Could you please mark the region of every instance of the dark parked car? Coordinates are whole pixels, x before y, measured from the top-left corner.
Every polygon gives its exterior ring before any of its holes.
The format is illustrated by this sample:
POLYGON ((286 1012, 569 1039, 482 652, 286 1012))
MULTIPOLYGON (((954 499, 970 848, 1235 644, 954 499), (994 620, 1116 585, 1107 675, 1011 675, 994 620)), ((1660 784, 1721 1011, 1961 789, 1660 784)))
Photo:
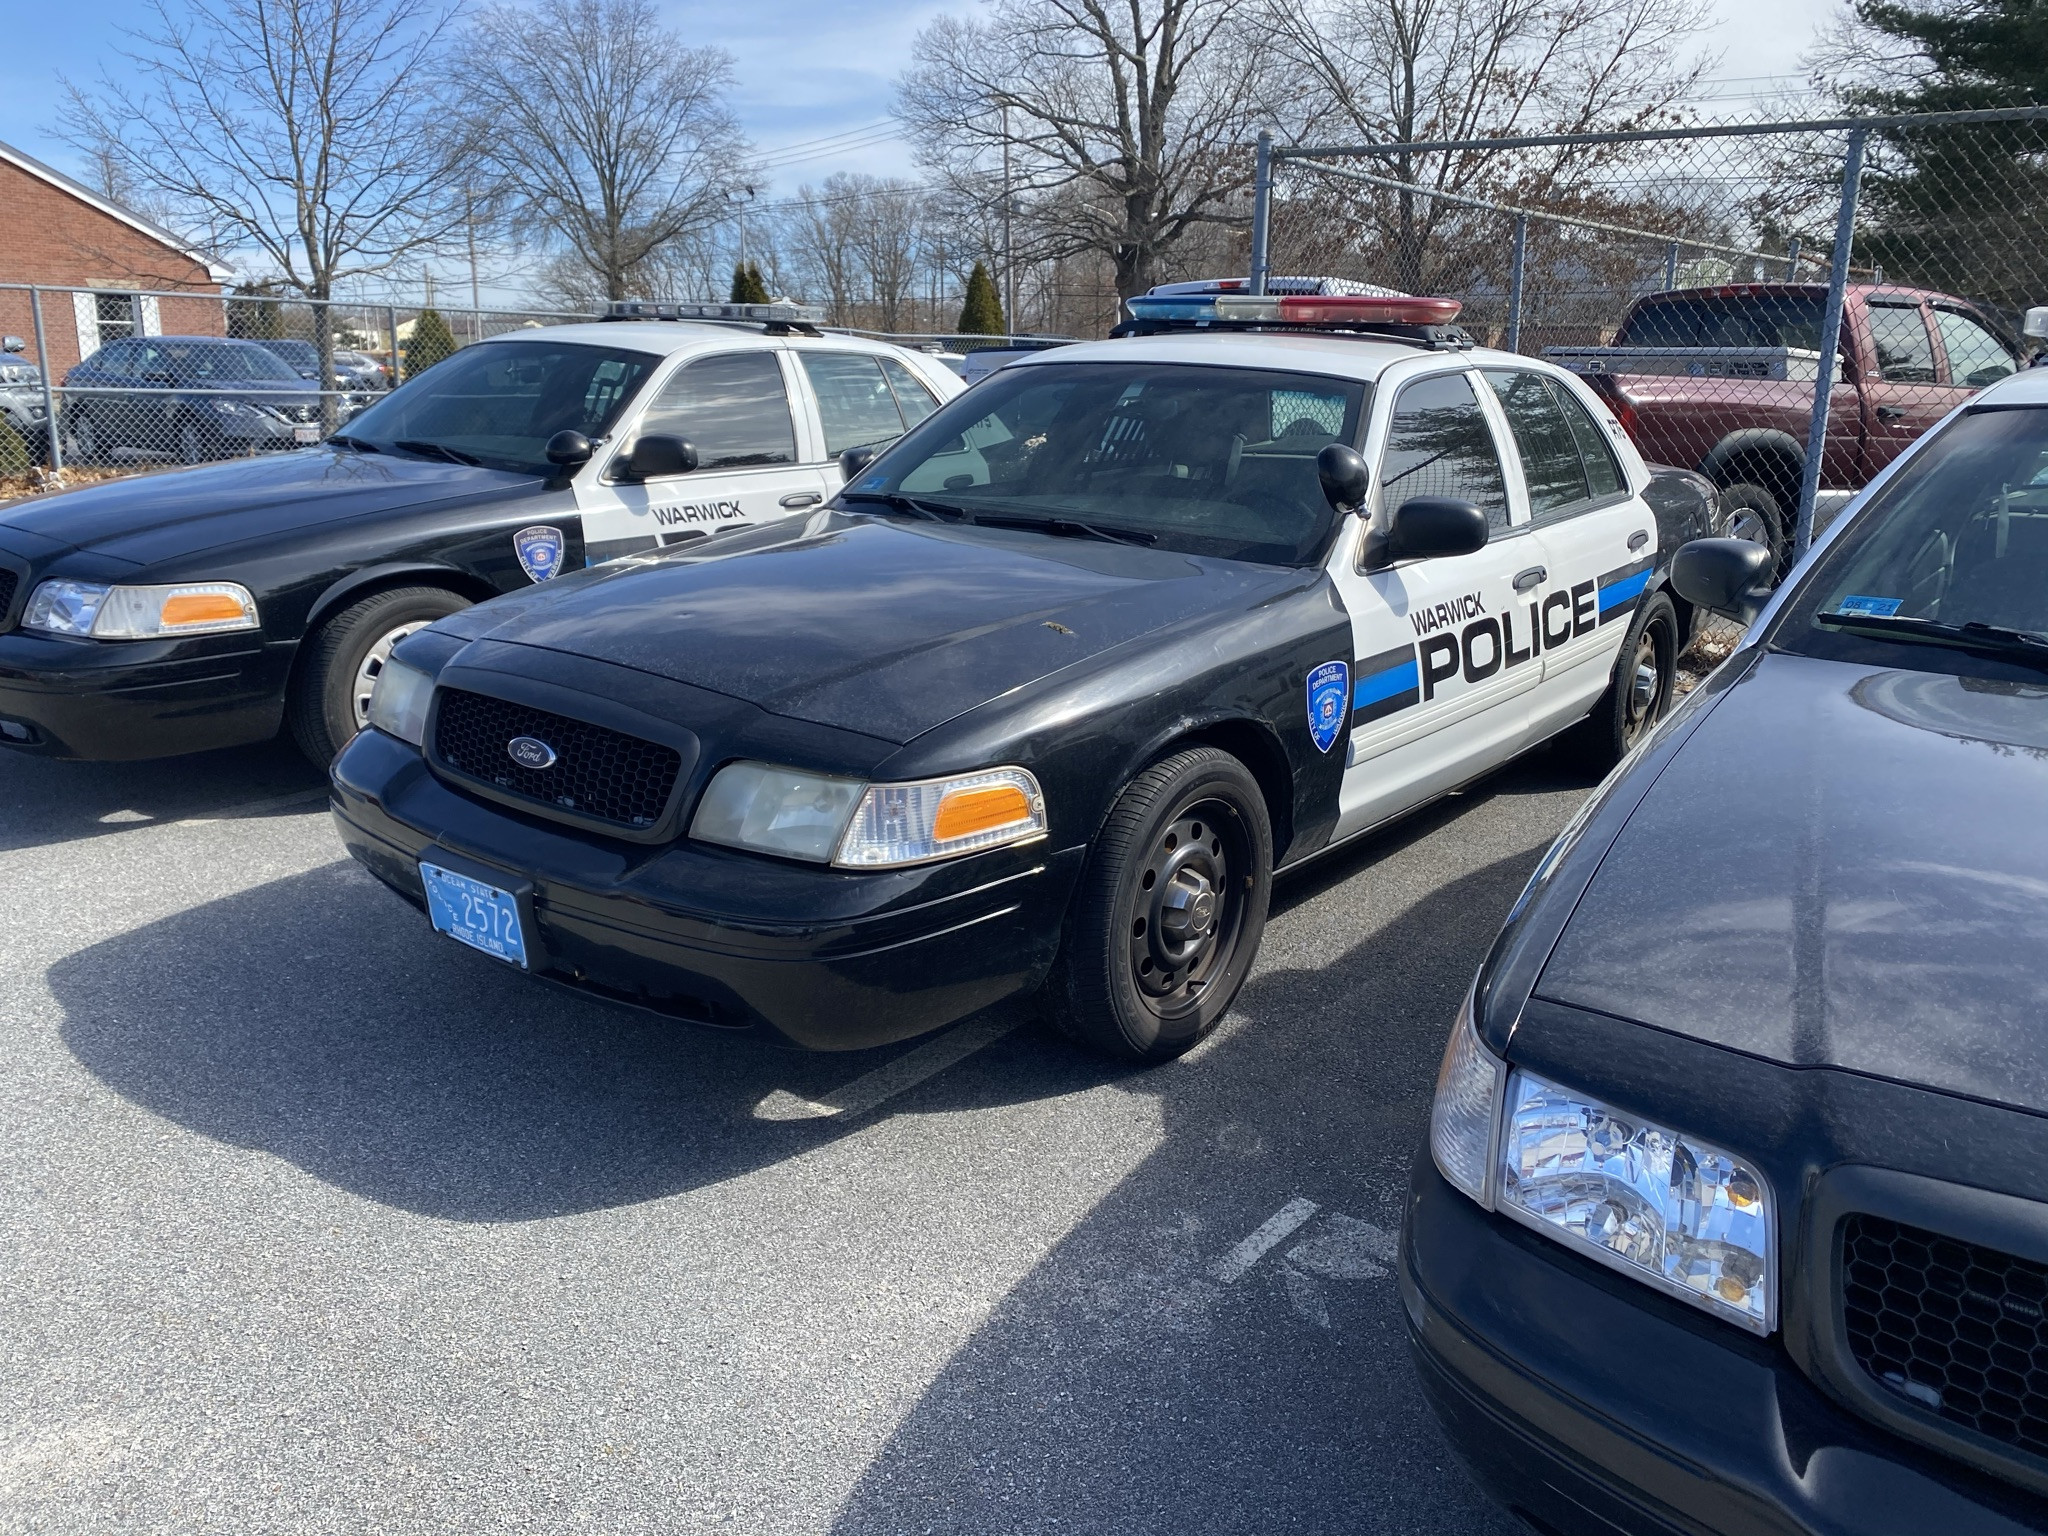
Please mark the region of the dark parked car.
MULTIPOLYGON (((350 391, 369 391, 384 388, 383 369, 362 353, 336 348, 332 354, 333 388, 350 391)), ((258 344, 275 354, 305 379, 316 380, 320 377, 318 349, 311 341, 289 338, 258 339, 258 344)))
MULTIPOLYGON (((1938 1533, 2048 1531, 2048 377, 2035 371, 1993 386, 1893 465, 1761 614, 1744 644, 1593 799, 1537 868, 1455 1022, 1408 1205, 1400 1271, 1405 1311, 1424 1388, 1451 1437, 1493 1496, 1545 1531, 1938 1533)), ((1760 601, 1769 556, 1756 544, 1707 539, 1677 552, 1672 584, 1692 601, 1746 618, 1760 601)))
MULTIPOLYGON (((66 375, 60 413, 71 459, 94 464, 134 458, 193 464, 260 451, 310 446, 322 437, 320 401, 306 379, 269 349, 250 341, 201 336, 156 336, 117 340, 102 347, 66 375)), ((362 402, 349 399, 340 414, 350 415, 362 402)))
POLYGON ((30 461, 42 461, 47 449, 47 416, 42 374, 39 367, 18 355, 24 348, 21 337, 7 337, 0 355, 0 416, 21 440, 30 461))

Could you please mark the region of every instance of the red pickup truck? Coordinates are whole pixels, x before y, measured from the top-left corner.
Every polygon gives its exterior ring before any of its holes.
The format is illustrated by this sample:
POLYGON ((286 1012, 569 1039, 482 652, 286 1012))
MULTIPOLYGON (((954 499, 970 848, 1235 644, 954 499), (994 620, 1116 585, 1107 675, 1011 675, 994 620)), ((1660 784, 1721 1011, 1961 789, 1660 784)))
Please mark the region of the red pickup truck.
MULTIPOLYGON (((1730 533, 1768 543, 1783 560, 1790 540, 1806 453, 1826 289, 1820 284, 1745 284, 1650 294, 1630 306, 1610 347, 1555 349, 1557 360, 1581 373, 1606 400, 1647 460, 1698 469, 1720 487, 1730 533)), ((1823 489, 1858 489, 1964 397, 2023 365, 2015 347, 1984 310, 1947 294, 1891 285, 1856 284, 1848 289, 1820 483, 1823 489)))

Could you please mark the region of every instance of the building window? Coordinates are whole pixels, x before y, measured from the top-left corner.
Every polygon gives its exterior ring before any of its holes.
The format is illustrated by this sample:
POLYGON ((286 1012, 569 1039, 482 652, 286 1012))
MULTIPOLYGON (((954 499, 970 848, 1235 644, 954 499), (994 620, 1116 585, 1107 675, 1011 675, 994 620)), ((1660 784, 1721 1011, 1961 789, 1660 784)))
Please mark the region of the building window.
POLYGON ((101 292, 95 295, 96 316, 98 340, 102 344, 136 335, 136 299, 129 294, 101 292))

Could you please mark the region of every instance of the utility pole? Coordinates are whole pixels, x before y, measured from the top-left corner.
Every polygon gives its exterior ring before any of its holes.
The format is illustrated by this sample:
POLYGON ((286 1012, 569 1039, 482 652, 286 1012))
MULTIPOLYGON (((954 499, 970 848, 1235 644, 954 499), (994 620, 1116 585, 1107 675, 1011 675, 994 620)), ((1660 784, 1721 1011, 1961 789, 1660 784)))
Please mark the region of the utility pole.
POLYGON ((1012 222, 1014 203, 1012 188, 1011 149, 1008 106, 1005 102, 1001 109, 1003 207, 1002 216, 1003 257, 1005 298, 1004 317, 1006 329, 1013 334, 1017 332, 1015 267, 1012 222))
POLYGON ((464 191, 466 235, 472 304, 470 320, 471 342, 480 339, 481 311, 473 191, 466 182, 464 191))

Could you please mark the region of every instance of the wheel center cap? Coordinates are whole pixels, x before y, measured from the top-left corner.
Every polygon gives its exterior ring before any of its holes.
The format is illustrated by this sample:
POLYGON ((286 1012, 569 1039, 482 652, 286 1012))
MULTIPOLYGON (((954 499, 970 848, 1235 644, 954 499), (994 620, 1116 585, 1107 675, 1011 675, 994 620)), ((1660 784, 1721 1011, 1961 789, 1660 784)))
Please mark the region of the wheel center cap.
POLYGON ((1206 933, 1214 921, 1216 913, 1216 895, 1212 883, 1198 871, 1183 868, 1167 882, 1160 901, 1160 924, 1170 938, 1177 942, 1183 942, 1206 933))

